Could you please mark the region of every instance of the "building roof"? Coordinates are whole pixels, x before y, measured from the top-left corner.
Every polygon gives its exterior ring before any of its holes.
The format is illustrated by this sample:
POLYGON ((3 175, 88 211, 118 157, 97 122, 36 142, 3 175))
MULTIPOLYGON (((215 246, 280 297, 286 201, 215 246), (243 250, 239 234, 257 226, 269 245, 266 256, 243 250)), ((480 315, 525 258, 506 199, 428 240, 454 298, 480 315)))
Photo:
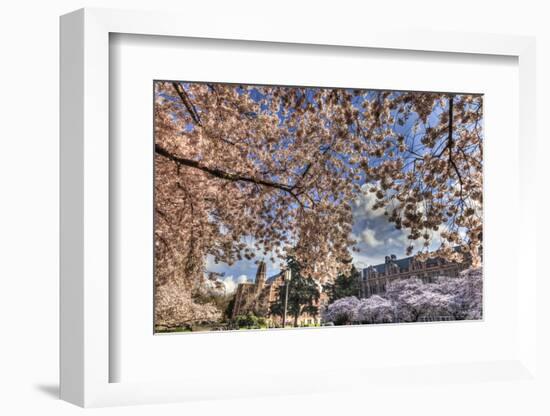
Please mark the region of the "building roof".
POLYGON ((278 274, 271 276, 266 280, 266 284, 270 284, 274 282, 279 276, 280 278, 281 273, 278 273, 278 274))
MULTIPOLYGON (((400 270, 407 270, 414 259, 414 256, 410 256, 405 258, 392 260, 392 263, 398 266, 400 270)), ((365 268, 364 271, 371 267, 376 270, 377 273, 384 273, 386 269, 386 263, 382 263, 376 265, 365 268)), ((431 258, 426 261, 427 266, 431 266, 437 264, 438 260, 437 258, 431 258)))
MULTIPOLYGON (((407 258, 393 260, 393 263, 397 265, 400 269, 407 269, 412 261, 413 257, 405 257, 407 258)), ((376 265, 370 267, 374 268, 378 273, 384 273, 386 269, 385 270, 386 264, 384 263, 383 263, 376 265)))

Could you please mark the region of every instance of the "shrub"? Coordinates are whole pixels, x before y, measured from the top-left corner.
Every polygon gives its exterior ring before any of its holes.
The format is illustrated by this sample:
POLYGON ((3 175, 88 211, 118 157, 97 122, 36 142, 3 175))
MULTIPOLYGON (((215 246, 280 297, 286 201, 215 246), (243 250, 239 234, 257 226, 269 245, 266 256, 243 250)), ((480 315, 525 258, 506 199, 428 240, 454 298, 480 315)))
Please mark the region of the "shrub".
POLYGON ((249 328, 249 329, 253 328, 257 329, 261 328, 265 328, 267 325, 265 318, 257 316, 251 313, 244 315, 239 315, 234 319, 234 325, 238 328, 249 328))

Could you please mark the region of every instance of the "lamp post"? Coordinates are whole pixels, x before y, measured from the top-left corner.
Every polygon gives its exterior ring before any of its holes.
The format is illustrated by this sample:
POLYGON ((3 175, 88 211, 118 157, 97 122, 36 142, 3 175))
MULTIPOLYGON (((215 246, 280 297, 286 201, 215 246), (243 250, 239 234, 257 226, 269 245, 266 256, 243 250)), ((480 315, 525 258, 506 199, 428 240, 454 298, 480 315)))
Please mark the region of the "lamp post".
POLYGON ((292 278, 291 271, 290 269, 286 269, 284 272, 285 290, 284 309, 283 316, 283 320, 282 325, 284 329, 286 327, 287 313, 288 298, 289 284, 292 278))

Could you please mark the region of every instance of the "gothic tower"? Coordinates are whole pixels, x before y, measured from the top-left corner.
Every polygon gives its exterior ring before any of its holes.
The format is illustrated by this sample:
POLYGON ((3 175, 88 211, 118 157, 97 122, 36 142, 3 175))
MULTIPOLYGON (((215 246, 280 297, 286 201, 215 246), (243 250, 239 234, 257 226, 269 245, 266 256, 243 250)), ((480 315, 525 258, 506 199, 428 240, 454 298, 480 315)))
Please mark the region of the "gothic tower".
POLYGON ((256 275, 255 281, 256 289, 256 293, 260 293, 263 289, 265 284, 266 278, 266 264, 263 260, 261 261, 260 261, 256 275))

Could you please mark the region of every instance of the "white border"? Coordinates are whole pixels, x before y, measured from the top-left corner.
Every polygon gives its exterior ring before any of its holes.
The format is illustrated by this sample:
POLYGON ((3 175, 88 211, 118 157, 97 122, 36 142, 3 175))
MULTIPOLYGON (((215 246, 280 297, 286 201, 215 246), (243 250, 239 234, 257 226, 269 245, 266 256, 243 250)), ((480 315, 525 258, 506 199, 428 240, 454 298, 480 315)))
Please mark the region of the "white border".
MULTIPOLYGON (((235 397, 240 394, 225 395, 222 385, 202 380, 189 380, 171 383, 109 383, 109 132, 109 76, 108 71, 109 33, 121 33, 266 41, 444 52, 496 54, 518 57, 520 70, 520 119, 521 213, 518 254, 523 280, 518 289, 519 312, 522 323, 518 359, 497 364, 489 362, 455 369, 451 374, 465 379, 474 371, 484 371, 488 374, 505 374, 519 380, 535 376, 536 328, 536 305, 535 301, 536 273, 533 247, 536 235, 534 184, 536 138, 535 133, 535 44, 533 38, 459 33, 438 33, 406 30, 387 26, 380 30, 351 27, 332 34, 319 25, 307 29, 288 27, 280 32, 280 26, 263 21, 259 24, 251 23, 244 34, 236 33, 231 20, 218 19, 208 24, 176 14, 86 9, 63 16, 61 23, 61 281, 61 398, 82 406, 145 403, 219 397, 235 397)), ((286 384, 291 392, 331 391, 351 388, 346 382, 321 383, 322 373, 318 373, 318 385, 305 387, 300 381, 273 377, 272 383, 286 384)), ((397 373, 386 370, 372 371, 360 378, 362 384, 389 379, 397 373)), ((420 372, 425 375, 440 372, 445 365, 409 369, 409 373, 420 372)), ((324 372, 333 379, 342 381, 352 370, 341 369, 324 372)), ((247 394, 270 394, 258 383, 248 386, 247 394)))
MULTIPOLYGON (((110 159, 111 255, 111 302, 117 308, 110 311, 111 335, 111 381, 130 382, 188 378, 227 379, 226 390, 242 388, 243 373, 272 374, 284 371, 287 375, 314 374, 321 369, 404 367, 422 364, 495 361, 515 358, 518 337, 516 299, 519 282, 514 255, 503 262, 500 253, 509 251, 509 240, 516 241, 515 230, 500 225, 519 217, 518 110, 518 61, 513 57, 455 54, 440 55, 432 52, 349 48, 305 45, 285 45, 261 42, 212 40, 125 35, 113 35, 111 39, 110 159), (484 209, 485 215, 484 248, 484 321, 400 326, 365 326, 360 329, 333 328, 287 331, 175 334, 171 336, 151 336, 153 299, 152 285, 153 255, 153 159, 152 135, 153 109, 150 100, 153 79, 199 80, 363 88, 374 87, 395 90, 474 92, 484 94, 484 209), (285 365, 268 357, 277 357, 290 346, 293 352, 284 356, 285 365), (243 367, 243 361, 255 363, 254 368, 243 367)), ((265 389, 283 392, 288 389, 263 383, 265 389)))

